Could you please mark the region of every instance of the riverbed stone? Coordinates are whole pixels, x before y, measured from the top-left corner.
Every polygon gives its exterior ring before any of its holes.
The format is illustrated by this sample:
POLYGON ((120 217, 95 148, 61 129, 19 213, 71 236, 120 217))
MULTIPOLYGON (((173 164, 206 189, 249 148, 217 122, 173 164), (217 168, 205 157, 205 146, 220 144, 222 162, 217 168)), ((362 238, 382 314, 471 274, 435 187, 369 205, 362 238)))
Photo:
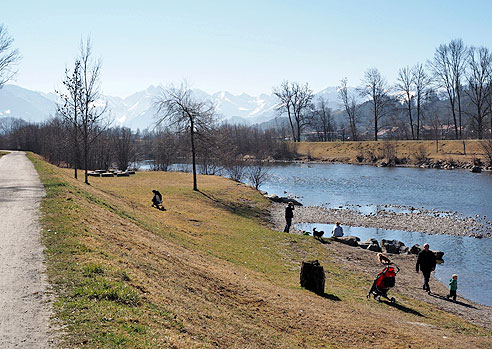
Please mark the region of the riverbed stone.
POLYGON ((345 236, 341 237, 333 237, 332 239, 339 242, 346 244, 350 246, 357 247, 360 240, 358 237, 354 236, 345 236))
POLYGON ((423 247, 422 246, 418 244, 414 244, 409 250, 408 254, 413 254, 418 255, 423 249, 423 247))
POLYGON ((364 241, 365 242, 360 242, 359 245, 361 248, 376 252, 381 252, 381 249, 377 240, 373 238, 371 238, 364 241))
POLYGON ((381 248, 383 252, 395 254, 405 253, 408 249, 403 242, 402 242, 398 240, 390 240, 382 239, 381 242, 381 248))
POLYGON ((294 199, 286 197, 280 197, 274 194, 268 194, 270 195, 265 195, 266 198, 274 202, 283 203, 287 203, 291 202, 296 206, 304 206, 300 202, 294 199))
POLYGON ((440 251, 432 251, 434 254, 437 260, 443 260, 443 258, 444 252, 440 251))

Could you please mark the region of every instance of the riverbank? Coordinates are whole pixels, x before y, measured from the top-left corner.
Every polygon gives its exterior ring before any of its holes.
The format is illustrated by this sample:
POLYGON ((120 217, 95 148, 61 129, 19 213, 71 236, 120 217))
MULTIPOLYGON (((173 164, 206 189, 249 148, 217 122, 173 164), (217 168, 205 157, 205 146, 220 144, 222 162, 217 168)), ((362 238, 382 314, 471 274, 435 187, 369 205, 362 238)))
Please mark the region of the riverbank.
MULTIPOLYGON (((479 220, 473 217, 462 217, 454 213, 423 210, 409 210, 405 213, 400 213, 387 210, 380 210, 375 214, 364 214, 352 209, 342 208, 336 209, 319 206, 303 206, 295 208, 296 218, 296 222, 311 222, 332 224, 338 221, 345 225, 360 227, 367 227, 385 229, 409 231, 409 232, 416 231, 431 234, 444 234, 460 236, 467 236, 481 238, 492 238, 492 221, 479 220)), ((282 222, 284 218, 283 206, 280 204, 274 204, 275 209, 272 210, 272 217, 275 222, 282 222)))
MULTIPOLYGON (((393 262, 400 267, 400 272, 397 276, 396 286, 389 293, 397 293, 435 306, 442 310, 461 316, 478 325, 492 329, 492 308, 469 300, 459 296, 456 303, 447 300, 448 288, 433 276, 430 284, 432 291, 431 296, 422 290, 422 274, 416 275, 415 271, 416 255, 403 255, 388 255, 393 262)), ((321 245, 336 257, 336 262, 350 270, 356 271, 373 277, 384 268, 376 261, 376 253, 356 247, 352 247, 329 239, 330 232, 326 232, 321 245)), ((339 220, 345 225, 361 226, 363 222, 359 216, 347 212, 343 213, 338 210, 328 210, 318 207, 295 207, 295 223, 311 222, 322 223, 333 223, 339 220)), ((285 225, 283 204, 272 204, 271 213, 271 221, 274 228, 281 231, 285 225)), ((438 217, 431 217, 430 221, 435 220, 435 225, 444 226, 452 223, 448 219, 444 220, 438 217)), ((378 221, 378 216, 373 219, 383 225, 387 223, 384 218, 378 221)), ((291 234, 298 235, 302 233, 293 227, 291 234)), ((405 222, 400 222, 401 226, 405 226, 405 222)))
POLYGON ((365 164, 383 166, 400 166, 445 169, 471 169, 478 163, 483 170, 492 170, 490 162, 479 140, 465 140, 466 154, 463 150, 463 141, 457 140, 426 141, 394 141, 386 140, 384 141, 307 142, 293 143, 294 150, 298 155, 298 161, 333 162, 355 164, 365 164))

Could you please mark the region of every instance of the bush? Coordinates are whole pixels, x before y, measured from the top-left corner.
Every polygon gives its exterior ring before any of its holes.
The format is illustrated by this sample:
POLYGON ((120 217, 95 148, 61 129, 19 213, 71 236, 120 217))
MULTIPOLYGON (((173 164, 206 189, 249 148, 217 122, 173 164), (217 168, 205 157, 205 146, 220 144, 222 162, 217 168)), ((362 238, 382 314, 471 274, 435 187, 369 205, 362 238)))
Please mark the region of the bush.
POLYGON ((485 156, 485 161, 488 162, 489 166, 492 166, 492 139, 487 139, 489 140, 484 140, 480 141, 480 147, 481 147, 483 151, 483 155, 485 156))
POLYGON ((417 164, 421 164, 427 162, 429 158, 428 159, 429 154, 426 149, 424 145, 420 145, 414 155, 415 159, 415 162, 416 160, 417 164))

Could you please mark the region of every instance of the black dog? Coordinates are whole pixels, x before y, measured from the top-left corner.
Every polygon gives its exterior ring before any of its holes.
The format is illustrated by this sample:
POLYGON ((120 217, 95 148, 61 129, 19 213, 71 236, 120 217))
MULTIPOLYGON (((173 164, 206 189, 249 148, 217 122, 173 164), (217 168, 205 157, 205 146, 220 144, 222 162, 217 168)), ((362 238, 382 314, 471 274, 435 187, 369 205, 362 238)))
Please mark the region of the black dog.
POLYGON ((317 239, 319 239, 324 235, 324 231, 317 231, 315 226, 313 229, 313 237, 317 239))

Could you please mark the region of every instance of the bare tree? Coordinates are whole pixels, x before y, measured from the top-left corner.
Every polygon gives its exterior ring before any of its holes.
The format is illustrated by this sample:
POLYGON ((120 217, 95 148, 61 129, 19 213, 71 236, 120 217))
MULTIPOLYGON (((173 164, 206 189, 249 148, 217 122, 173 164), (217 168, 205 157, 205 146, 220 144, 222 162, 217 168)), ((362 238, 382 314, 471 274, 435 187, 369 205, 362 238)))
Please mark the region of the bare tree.
POLYGON ((80 164, 80 118, 81 110, 82 88, 82 83, 80 69, 80 60, 76 58, 72 72, 67 67, 65 70, 65 78, 63 81, 65 91, 55 91, 60 97, 64 104, 57 104, 57 114, 62 119, 70 134, 69 141, 71 152, 72 165, 74 166, 74 178, 78 179, 78 168, 80 164))
POLYGON ((102 63, 101 60, 95 60, 92 56, 92 45, 89 37, 85 43, 81 40, 80 51, 80 74, 82 90, 80 96, 80 106, 81 110, 80 117, 80 127, 81 139, 83 147, 83 157, 85 177, 85 183, 89 185, 88 176, 88 172, 89 158, 92 145, 99 136, 111 123, 110 119, 104 118, 107 111, 107 103, 102 100, 100 89, 100 75, 102 63))
POLYGON ((414 122, 412 114, 414 95, 413 87, 414 85, 414 77, 411 68, 407 66, 399 70, 398 75, 396 87, 398 93, 398 97, 401 102, 405 104, 407 110, 412 139, 415 139, 415 131, 414 122))
POLYGON ((366 71, 364 78, 362 81, 362 86, 358 89, 361 96, 370 98, 370 102, 373 110, 374 132, 374 140, 378 141, 378 133, 380 126, 380 119, 386 114, 390 100, 388 93, 389 89, 385 80, 376 68, 372 68, 366 71))
POLYGON ((152 151, 151 149, 152 156, 151 157, 153 161, 151 169, 159 171, 167 171, 169 166, 172 164, 176 157, 177 141, 172 133, 168 130, 159 129, 153 133, 152 151))
MULTIPOLYGON (((456 95, 457 105, 458 109, 459 129, 459 138, 463 140, 463 133, 462 110, 461 102, 462 90, 462 81, 465 76, 465 68, 467 60, 467 49, 462 40, 460 39, 455 39, 450 42, 448 46, 451 57, 451 67, 452 75, 454 80, 456 95)), ((464 153, 466 154, 465 143, 463 142, 464 149, 464 153)))
POLYGON ((341 79, 341 84, 338 88, 339 97, 342 101, 344 108, 348 118, 348 122, 350 126, 352 140, 357 140, 358 138, 357 130, 358 114, 359 111, 356 97, 354 94, 350 94, 348 90, 347 83, 347 78, 341 79))
MULTIPOLYGON (((462 139, 462 131, 463 127, 462 122, 461 93, 466 61, 466 48, 461 39, 456 39, 447 44, 442 44, 435 51, 433 60, 428 63, 431 68, 435 79, 439 87, 445 89, 448 97, 453 117, 456 139, 462 139)), ((466 153, 465 143, 463 143, 464 147, 464 152, 466 153)))
POLYGON ((160 95, 155 99, 154 104, 156 109, 157 125, 161 125, 167 120, 170 126, 175 127, 180 131, 189 133, 192 158, 193 180, 193 190, 197 191, 196 166, 196 137, 207 131, 212 126, 215 110, 215 106, 211 103, 207 101, 201 101, 195 98, 191 90, 183 83, 178 87, 170 87, 161 91, 160 95))
POLYGON ((320 140, 325 142, 329 140, 329 135, 334 129, 334 124, 332 116, 331 111, 326 100, 321 97, 316 102, 313 106, 311 120, 311 125, 315 130, 320 140))
POLYGON ((422 122, 422 107, 430 85, 431 81, 430 77, 426 74, 425 70, 422 64, 418 63, 412 68, 413 81, 414 83, 417 120, 416 118, 417 123, 416 128, 416 138, 420 140, 420 131, 422 122))
POLYGON ((255 188, 256 189, 258 190, 260 186, 268 180, 270 176, 270 173, 268 167, 262 162, 260 161, 248 167, 247 174, 249 180, 255 188))
POLYGON ((292 139, 296 142, 296 135, 294 127, 294 121, 292 103, 293 92, 291 90, 288 81, 283 81, 280 86, 273 89, 273 93, 279 100, 279 104, 277 110, 280 114, 287 113, 291 130, 292 139))
POLYGON ((308 111, 312 101, 313 97, 313 91, 309 87, 307 82, 304 86, 294 81, 291 85, 293 92, 293 97, 292 102, 297 131, 297 141, 300 142, 301 138, 302 129, 310 123, 308 111))
POLYGON ((21 57, 17 49, 13 49, 13 40, 8 33, 6 27, 2 24, 0 24, 0 88, 13 77, 16 73, 14 67, 19 61, 21 57))
POLYGON ((273 94, 278 98, 280 103, 277 109, 279 110, 281 114, 287 112, 292 133, 293 140, 296 142, 300 142, 302 129, 309 124, 309 120, 307 112, 313 97, 313 91, 309 88, 308 83, 302 85, 297 82, 289 83, 288 81, 284 81, 279 87, 273 89, 273 94))
POLYGON ((123 171, 127 169, 134 155, 135 150, 133 145, 134 139, 131 129, 123 127, 118 127, 113 129, 111 133, 111 141, 114 151, 114 156, 118 169, 123 171))
POLYGON ((474 48, 476 47, 470 47, 469 51, 468 66, 469 67, 467 77, 468 87, 465 91, 474 107, 474 111, 471 115, 479 139, 483 139, 483 134, 488 105, 487 106, 488 89, 491 83, 492 65, 492 53, 485 47, 474 48))

